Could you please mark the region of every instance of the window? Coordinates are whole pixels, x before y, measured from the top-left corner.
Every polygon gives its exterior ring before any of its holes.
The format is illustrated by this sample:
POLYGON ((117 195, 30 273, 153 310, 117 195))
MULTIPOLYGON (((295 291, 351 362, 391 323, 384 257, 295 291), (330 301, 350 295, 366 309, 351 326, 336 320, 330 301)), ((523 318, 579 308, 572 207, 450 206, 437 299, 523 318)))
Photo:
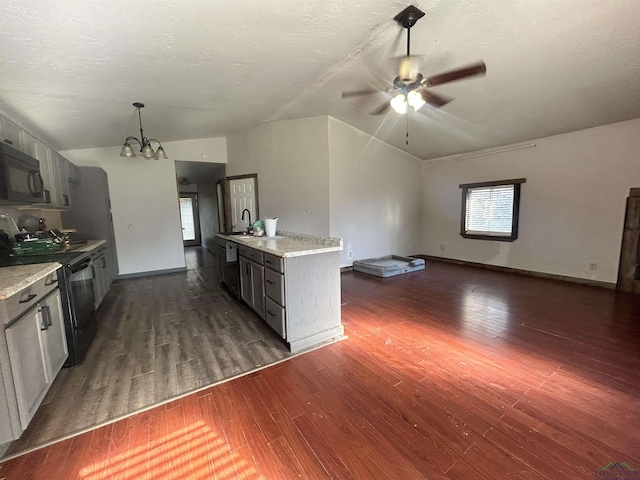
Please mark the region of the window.
POLYGON ((518 224, 520 185, 526 182, 524 178, 498 181, 459 185, 462 190, 461 235, 466 238, 495 240, 500 241, 512 241, 518 238, 518 224))

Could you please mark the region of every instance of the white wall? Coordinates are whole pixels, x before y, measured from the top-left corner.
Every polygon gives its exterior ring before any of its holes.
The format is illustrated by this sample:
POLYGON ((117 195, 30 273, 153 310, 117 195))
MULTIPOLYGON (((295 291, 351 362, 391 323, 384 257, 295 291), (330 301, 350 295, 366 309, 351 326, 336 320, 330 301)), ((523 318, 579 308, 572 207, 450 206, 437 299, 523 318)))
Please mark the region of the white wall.
POLYGON ((329 124, 331 228, 330 235, 344 239, 344 249, 341 253, 341 266, 351 265, 354 260, 390 255, 408 255, 420 253, 422 193, 422 161, 344 123, 330 117, 329 124), (350 250, 354 258, 348 258, 350 250))
POLYGON ((278 224, 279 230, 321 235, 329 235, 329 161, 327 135, 327 116, 280 121, 233 133, 228 136, 228 154, 229 162, 227 169, 227 176, 258 173, 258 182, 260 217, 279 217, 278 224))
POLYGON ((535 147, 457 161, 453 158, 424 162, 424 188, 422 253, 494 265, 614 283, 616 282, 627 194, 630 187, 640 187, 640 119, 533 140, 535 147), (467 239, 460 237, 461 184, 526 177, 521 192, 519 238, 512 243, 467 239), (599 268, 595 272, 588 269, 588 263, 597 263, 599 268), (445 248, 441 254, 440 245, 445 248))
MULTIPOLYGON (((175 164, 174 160, 145 160, 139 157, 128 159, 119 156, 121 146, 113 147, 73 150, 60 153, 79 166, 95 166, 103 168, 108 176, 119 269, 121 275, 167 270, 186 267, 182 241, 175 164)), ((207 155, 207 161, 226 163, 226 141, 222 139, 204 139, 175 142, 167 142, 163 145, 168 156, 182 160, 203 161, 202 154, 207 155), (189 157, 198 154, 197 158, 189 157)))
POLYGON ((354 259, 394 254, 406 255, 419 252, 422 186, 420 160, 331 117, 323 116, 302 119, 279 121, 229 135, 227 139, 229 160, 227 175, 258 173, 261 218, 279 216, 278 226, 280 230, 344 238, 346 247, 342 253, 341 266, 351 265, 354 259), (348 250, 353 251, 353 258, 348 258, 348 250))

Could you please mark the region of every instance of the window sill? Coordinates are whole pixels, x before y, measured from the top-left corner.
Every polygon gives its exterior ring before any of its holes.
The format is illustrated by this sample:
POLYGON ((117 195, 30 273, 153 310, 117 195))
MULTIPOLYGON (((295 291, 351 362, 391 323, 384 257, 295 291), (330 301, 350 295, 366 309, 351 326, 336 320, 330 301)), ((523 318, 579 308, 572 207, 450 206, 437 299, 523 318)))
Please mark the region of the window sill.
POLYGON ((475 234, 459 233, 464 238, 472 239, 487 240, 499 241, 504 242, 512 242, 517 239, 517 236, 508 235, 508 236, 487 235, 475 234))

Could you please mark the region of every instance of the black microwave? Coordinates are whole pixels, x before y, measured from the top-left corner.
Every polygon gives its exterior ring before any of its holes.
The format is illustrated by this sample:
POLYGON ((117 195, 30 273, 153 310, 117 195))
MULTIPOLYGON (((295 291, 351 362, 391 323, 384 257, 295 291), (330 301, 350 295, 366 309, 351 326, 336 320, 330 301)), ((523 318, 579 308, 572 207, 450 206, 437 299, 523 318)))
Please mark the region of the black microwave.
POLYGON ((7 204, 21 204, 42 203, 44 186, 42 177, 40 173, 40 162, 36 159, 16 149, 5 142, 0 142, 0 203, 7 204))

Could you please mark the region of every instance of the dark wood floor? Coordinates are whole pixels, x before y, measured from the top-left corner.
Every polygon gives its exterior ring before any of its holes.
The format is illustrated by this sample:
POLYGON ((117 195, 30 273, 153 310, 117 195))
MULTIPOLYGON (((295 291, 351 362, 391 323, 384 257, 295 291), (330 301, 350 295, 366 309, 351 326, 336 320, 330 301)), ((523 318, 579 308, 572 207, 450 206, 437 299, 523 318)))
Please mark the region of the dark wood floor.
POLYGON ((430 261, 425 271, 383 279, 351 271, 342 275, 343 319, 349 339, 183 398, 1 464, 0 477, 8 479, 75 478, 212 479, 300 478, 393 479, 581 479, 608 478, 603 469, 612 462, 640 469, 640 297, 596 288, 430 261))
POLYGON ((246 306, 230 295, 229 291, 220 285, 215 275, 214 256, 202 247, 190 247, 185 250, 188 272, 129 279, 116 282, 97 312, 99 329, 85 360, 79 366, 62 370, 28 428, 7 450, 6 456, 13 455, 62 437, 123 416, 206 386, 287 358, 291 355, 281 338, 246 306))

